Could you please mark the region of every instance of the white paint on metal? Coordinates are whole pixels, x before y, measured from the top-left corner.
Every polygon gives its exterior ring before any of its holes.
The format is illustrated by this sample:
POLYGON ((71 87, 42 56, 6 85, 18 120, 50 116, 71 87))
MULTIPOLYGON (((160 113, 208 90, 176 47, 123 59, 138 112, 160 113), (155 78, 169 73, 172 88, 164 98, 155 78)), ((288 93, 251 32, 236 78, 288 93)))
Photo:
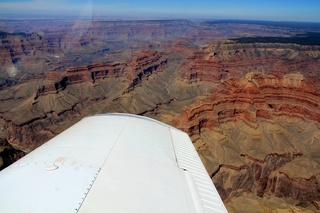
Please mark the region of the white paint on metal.
POLYGON ((1 192, 0 197, 0 212, 8 212, 12 213, 27 212, 39 212, 53 213, 76 212, 85 197, 85 193, 87 193, 93 180, 98 172, 95 168, 71 165, 59 165, 59 169, 52 171, 47 171, 45 164, 40 163, 36 164, 33 163, 29 164, 25 164, 20 166, 10 167, 0 172, 0 188, 1 192))
POLYGON ((197 212, 223 212, 227 212, 225 207, 218 193, 200 159, 188 135, 174 128, 170 128, 171 136, 179 168, 186 170, 186 174, 188 182, 191 192, 192 196, 195 200, 197 212), (202 206, 199 206, 201 202, 202 206))
POLYGON ((166 124, 144 117, 125 114, 107 114, 86 118, 21 159, 7 168, 0 172, 0 212, 139 212, 198 212, 203 210, 209 212, 213 209, 219 212, 226 211, 189 138, 186 134, 166 124))

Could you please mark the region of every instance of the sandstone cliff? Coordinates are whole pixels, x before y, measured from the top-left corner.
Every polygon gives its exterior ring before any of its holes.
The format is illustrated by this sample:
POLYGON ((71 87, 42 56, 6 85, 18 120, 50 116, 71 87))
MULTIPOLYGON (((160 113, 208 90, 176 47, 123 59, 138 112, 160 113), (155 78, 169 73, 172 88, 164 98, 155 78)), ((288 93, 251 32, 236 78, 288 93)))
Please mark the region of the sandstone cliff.
MULTIPOLYGON (((100 113, 112 111, 118 111, 129 112, 139 114, 149 111, 161 104, 168 103, 175 98, 168 89, 168 82, 172 81, 176 78, 169 79, 177 74, 173 70, 179 61, 174 59, 177 56, 155 51, 143 51, 135 54, 125 62, 115 62, 105 64, 98 62, 85 66, 69 67, 63 72, 48 72, 44 75, 45 79, 32 79, 11 87, 6 88, 0 91, 1 108, 0 106, 2 132, 1 130, 1 137, 10 144, 15 147, 22 150, 31 150, 38 146, 73 123, 79 118, 94 113, 100 113), (62 122, 68 123, 59 128, 62 122), (155 92, 158 91, 157 96, 155 92)), ((176 92, 178 88, 174 88, 170 90, 176 92)))
POLYGON ((320 50, 319 46, 305 46, 296 44, 264 43, 245 43, 247 44, 236 43, 232 41, 215 41, 203 47, 188 58, 189 62, 186 62, 185 68, 186 70, 181 77, 189 82, 198 81, 203 81, 220 82, 232 78, 238 78, 249 72, 256 71, 260 71, 264 73, 273 75, 280 76, 294 72, 302 72, 306 78, 320 78, 320 56, 320 50))
POLYGON ((180 20, 174 21, 110 22, 90 22, 55 26, 55 30, 47 30, 40 24, 30 28, 39 32, 18 33, 14 32, 1 34, 1 48, 0 133, 0 167, 5 166, 43 143, 84 117, 98 113, 115 112, 125 112, 148 116, 175 126, 189 133, 206 167, 230 212, 247 212, 256 208, 257 212, 288 211, 305 212, 319 210, 319 178, 320 104, 319 46, 293 43, 240 42, 236 40, 217 40, 242 35, 244 31, 257 35, 280 36, 293 34, 292 30, 278 28, 232 24, 227 25, 204 23, 198 25, 180 20), (216 40, 208 42, 212 38, 216 40))
MULTIPOLYGON (((282 77, 278 77, 255 72, 256 73, 248 73, 244 78, 227 80, 212 90, 212 97, 197 103, 184 111, 184 116, 174 121, 175 125, 188 132, 193 138, 205 165, 223 199, 231 203, 239 197, 255 196, 267 199, 276 197, 286 199, 286 202, 296 205, 300 202, 304 202, 304 206, 314 210, 318 209, 319 195, 320 165, 317 145, 320 137, 320 129, 319 92, 300 74, 289 74, 282 77)), ((229 208, 236 212, 236 207, 229 208)))

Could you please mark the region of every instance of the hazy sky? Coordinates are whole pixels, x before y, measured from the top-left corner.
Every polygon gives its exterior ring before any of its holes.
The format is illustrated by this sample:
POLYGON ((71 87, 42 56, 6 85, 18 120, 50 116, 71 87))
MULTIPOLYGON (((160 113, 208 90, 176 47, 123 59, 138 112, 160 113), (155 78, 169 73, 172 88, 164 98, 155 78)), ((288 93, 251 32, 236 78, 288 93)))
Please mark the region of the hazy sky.
POLYGON ((0 0, 0 15, 11 15, 58 16, 106 16, 118 18, 134 18, 141 19, 164 18, 201 18, 224 19, 251 19, 262 20, 307 21, 320 22, 320 0, 218 0, 126 0, 0 0))

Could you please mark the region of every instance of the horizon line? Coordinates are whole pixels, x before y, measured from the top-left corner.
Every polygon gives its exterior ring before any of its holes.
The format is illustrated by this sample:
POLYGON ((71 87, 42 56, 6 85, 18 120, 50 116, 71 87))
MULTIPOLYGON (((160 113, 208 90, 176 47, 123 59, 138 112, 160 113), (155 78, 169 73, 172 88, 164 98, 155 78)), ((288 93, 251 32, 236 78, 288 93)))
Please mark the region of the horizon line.
POLYGON ((253 21, 260 22, 289 23, 309 23, 320 24, 320 21, 286 20, 282 20, 260 19, 256 19, 234 18, 219 18, 197 17, 189 17, 191 18, 183 17, 146 17, 124 16, 111 16, 113 15, 105 16, 81 16, 71 15, 67 16, 37 15, 32 15, 24 14, 26 15, 8 14, 0 14, 0 21, 11 20, 21 21, 40 20, 81 20, 104 21, 161 21, 168 20, 166 21, 183 20, 193 21, 195 20, 199 21, 199 20, 216 22, 223 21, 239 21, 248 22, 253 21))

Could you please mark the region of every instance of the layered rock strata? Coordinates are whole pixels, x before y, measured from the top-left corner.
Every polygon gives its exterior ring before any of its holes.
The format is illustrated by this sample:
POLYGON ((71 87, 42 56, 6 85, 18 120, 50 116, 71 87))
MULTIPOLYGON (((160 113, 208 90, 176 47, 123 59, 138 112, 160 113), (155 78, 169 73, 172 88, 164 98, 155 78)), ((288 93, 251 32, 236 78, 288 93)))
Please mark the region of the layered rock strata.
POLYGON ((184 116, 174 121, 175 125, 186 131, 191 135, 207 169, 224 200, 231 203, 238 197, 251 195, 267 199, 271 197, 283 198, 295 205, 300 202, 305 202, 305 207, 316 210, 320 198, 319 194, 320 188, 320 166, 318 148, 320 133, 320 112, 319 108, 320 98, 319 92, 299 73, 287 75, 280 77, 254 72, 247 74, 244 78, 227 80, 213 90, 211 98, 197 103, 192 107, 184 111, 184 116))
POLYGON ((105 64, 97 62, 89 65, 84 66, 72 67, 68 68, 63 72, 48 72, 45 74, 45 78, 54 82, 48 85, 43 85, 39 86, 37 92, 37 96, 46 94, 52 92, 58 92, 64 90, 68 85, 86 82, 91 82, 95 83, 96 80, 111 77, 123 77, 132 82, 128 89, 131 89, 138 85, 142 78, 148 78, 154 72, 158 72, 162 70, 167 66, 168 60, 165 54, 154 51, 144 51, 134 55, 127 63, 123 62, 117 62, 105 64))
MULTIPOLYGON (((62 72, 47 72, 44 79, 32 79, 18 85, 7 88, 0 91, 0 95, 1 105, 0 109, 1 115, 1 137, 6 141, 13 146, 23 150, 31 150, 55 135, 60 132, 49 128, 59 123, 87 115, 86 113, 91 113, 92 108, 98 107, 97 111, 120 111, 121 107, 112 110, 114 104, 126 105, 124 111, 133 110, 132 113, 139 114, 150 110, 159 104, 164 103, 169 103, 173 97, 167 94, 167 89, 159 83, 153 85, 156 79, 161 79, 164 74, 160 74, 165 70, 171 71, 172 67, 169 63, 171 57, 169 55, 155 51, 143 51, 134 55, 125 62, 117 62, 104 64, 98 62, 85 66, 71 67, 62 72), (131 96, 137 92, 133 90, 146 90, 146 92, 140 91, 141 94, 137 94, 137 106, 128 105, 127 99, 134 98, 131 96), (148 90, 156 90, 160 91, 159 98, 155 97, 148 90), (106 102, 106 105, 96 106, 100 102, 106 102), (142 89, 150 84, 154 86, 147 89, 142 89), (84 113, 83 109, 88 109, 88 112, 84 113), (138 105, 146 105, 145 108, 138 105)), ((173 75, 169 75, 164 78, 168 78, 173 75)))
MULTIPOLYGON (((319 46, 272 43, 239 43, 230 40, 210 42, 199 48, 201 37, 230 37, 225 26, 221 32, 211 33, 222 25, 209 26, 201 25, 200 30, 191 23, 159 21, 150 21, 143 27, 134 22, 107 22, 85 23, 70 26, 69 30, 63 27, 49 33, 9 34, 1 35, 2 73, 6 78, 0 93, 0 148, 7 157, 0 153, 0 165, 5 166, 26 152, 30 151, 62 131, 83 117, 99 113, 114 112, 124 112, 145 115, 171 124, 189 133, 222 197, 231 212, 246 212, 259 208, 271 211, 282 207, 280 202, 287 203, 286 208, 308 210, 317 210, 319 203, 319 127, 320 118, 319 105, 320 78, 319 73, 319 46), (33 62, 28 74, 24 73, 21 63, 33 62), (168 39, 172 39, 186 32, 190 39, 182 38, 165 42, 159 42, 168 39), (137 42, 143 41, 144 37, 151 41, 142 44, 137 42), (182 28, 176 29, 179 24, 183 24, 182 28)), ((255 25, 252 32, 265 33, 261 26, 255 25)), ((241 29, 235 28, 231 35, 241 33, 241 29)), ((270 35, 278 35, 269 27, 270 35)))
POLYGON ((220 82, 232 78, 238 78, 249 72, 258 71, 268 74, 280 76, 294 72, 302 72, 306 78, 319 78, 320 57, 320 50, 319 46, 304 46, 296 44, 264 43, 248 43, 246 44, 236 43, 232 41, 217 41, 203 47, 188 58, 190 62, 186 62, 185 67, 186 71, 180 76, 189 82, 200 81, 220 82))

